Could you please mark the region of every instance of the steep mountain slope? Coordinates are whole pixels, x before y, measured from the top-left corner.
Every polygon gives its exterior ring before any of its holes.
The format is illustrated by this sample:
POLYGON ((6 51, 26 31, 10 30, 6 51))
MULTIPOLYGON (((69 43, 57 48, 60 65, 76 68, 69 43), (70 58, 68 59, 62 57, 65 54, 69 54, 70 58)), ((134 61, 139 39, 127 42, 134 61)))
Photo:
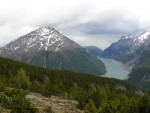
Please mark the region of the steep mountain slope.
POLYGON ((104 74, 105 72, 105 67, 103 63, 96 57, 90 54, 82 47, 68 38, 57 31, 53 28, 49 27, 42 27, 44 28, 40 28, 13 41, 8 44, 0 49, 0 56, 23 62, 30 64, 47 68, 60 69, 70 70, 79 72, 88 73, 99 75, 104 74))
POLYGON ((45 51, 62 51, 68 49, 82 48, 81 46, 76 43, 72 41, 68 38, 61 34, 53 28, 49 27, 43 27, 31 32, 30 33, 23 36, 19 38, 5 46, 0 50, 2 55, 6 56, 10 54, 11 55, 27 53, 30 53, 32 55, 36 53, 36 52, 40 52, 44 50, 45 51))
POLYGON ((133 36, 126 36, 120 37, 122 38, 118 41, 114 43, 103 52, 103 57, 106 57, 115 59, 124 63, 128 66, 132 68, 133 66, 134 68, 135 64, 138 64, 139 63, 141 58, 140 58, 142 54, 142 52, 148 49, 149 49, 150 41, 150 30, 148 30, 139 35, 133 36))
POLYGON ((150 30, 148 30, 137 36, 132 36, 122 37, 118 42, 114 43, 108 48, 104 51, 103 56, 105 57, 109 57, 120 61, 124 63, 133 70, 131 72, 129 75, 129 77, 128 81, 138 86, 143 89, 150 90, 150 65, 149 67, 150 61, 150 30))
POLYGON ((131 74, 130 72, 129 77, 128 81, 134 84, 143 89, 150 90, 150 50, 144 50, 141 55, 140 58, 140 62, 133 68, 131 74))
POLYGON ((108 57, 109 59, 109 57, 115 59, 119 61, 123 61, 124 62, 126 55, 130 54, 131 52, 132 43, 132 39, 128 38, 126 38, 122 37, 118 42, 111 44, 111 46, 104 50, 103 55, 104 57, 108 57))
POLYGON ((86 46, 85 48, 92 54, 96 56, 101 56, 103 52, 102 50, 95 46, 86 46))

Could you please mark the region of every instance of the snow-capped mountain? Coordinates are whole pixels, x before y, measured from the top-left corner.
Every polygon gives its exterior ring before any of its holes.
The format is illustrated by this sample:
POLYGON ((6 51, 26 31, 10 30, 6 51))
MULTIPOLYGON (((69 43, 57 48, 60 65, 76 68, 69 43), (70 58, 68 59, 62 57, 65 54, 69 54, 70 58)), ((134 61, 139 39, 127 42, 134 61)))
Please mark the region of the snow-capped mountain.
POLYGON ((40 28, 24 36, 23 36, 16 40, 3 47, 0 51, 1 54, 7 56, 9 54, 13 54, 15 52, 30 52, 45 51, 60 51, 66 48, 80 48, 80 46, 69 39, 65 36, 61 34, 53 28, 49 27, 42 27, 44 28, 40 28))
POLYGON ((139 62, 141 61, 139 60, 143 50, 150 50, 149 45, 150 47, 150 29, 149 29, 144 32, 140 34, 133 36, 125 36, 121 37, 121 39, 116 42, 112 44, 111 45, 111 46, 104 50, 103 55, 105 57, 107 57, 112 58, 127 64, 130 67, 135 67, 133 66, 139 62))
POLYGON ((143 43, 148 39, 150 39, 150 29, 148 29, 148 30, 139 35, 133 39, 135 44, 139 45, 143 43))
POLYGON ((0 49, 0 56, 3 57, 9 58, 15 60, 24 62, 30 64, 47 68, 59 69, 63 69, 68 70, 80 72, 95 74, 99 75, 105 73, 105 67, 103 63, 96 57, 87 52, 85 48, 82 47, 78 44, 68 38, 53 28, 49 27, 44 27, 35 30, 13 41, 1 48, 0 49))
POLYGON ((143 33, 134 35, 122 36, 121 39, 130 39, 128 38, 132 39, 135 45, 140 45, 146 41, 146 40, 150 38, 150 29, 149 29, 144 32, 143 33))

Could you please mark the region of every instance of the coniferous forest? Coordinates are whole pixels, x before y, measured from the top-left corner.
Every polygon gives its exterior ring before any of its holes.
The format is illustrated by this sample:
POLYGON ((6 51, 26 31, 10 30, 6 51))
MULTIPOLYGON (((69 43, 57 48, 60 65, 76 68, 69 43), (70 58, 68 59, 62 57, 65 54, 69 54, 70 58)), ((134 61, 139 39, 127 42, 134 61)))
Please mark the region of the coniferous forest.
POLYGON ((137 88, 131 85, 126 81, 122 81, 120 80, 101 77, 86 74, 67 71, 53 70, 48 69, 29 65, 10 60, 2 58, 0 58, 0 106, 11 110, 11 113, 39 113, 35 106, 30 103, 31 102, 24 97, 30 92, 41 93, 44 96, 49 97, 53 95, 60 96, 64 98, 77 100, 78 102, 77 108, 82 109, 86 113, 150 113, 150 100, 149 93, 143 91, 143 93, 137 88))

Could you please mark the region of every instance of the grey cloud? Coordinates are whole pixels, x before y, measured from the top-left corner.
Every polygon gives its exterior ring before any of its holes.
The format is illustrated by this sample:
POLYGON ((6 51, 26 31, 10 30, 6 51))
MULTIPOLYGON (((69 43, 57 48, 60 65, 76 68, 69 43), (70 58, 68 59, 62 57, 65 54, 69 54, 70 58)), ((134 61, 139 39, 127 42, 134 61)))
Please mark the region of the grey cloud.
MULTIPOLYGON (((120 12, 111 11, 106 13, 99 16, 94 22, 93 20, 86 23, 81 24, 70 27, 62 30, 65 32, 73 33, 76 34, 79 30, 79 32, 83 32, 87 34, 123 34, 121 35, 126 34, 130 34, 136 32, 138 32, 144 30, 144 29, 140 27, 138 21, 137 22, 136 17, 128 20, 129 19, 125 19, 125 15, 121 14, 120 13, 120 12)), ((131 14, 130 16, 132 16, 131 14)))
MULTIPOLYGON (((6 2, 6 5, 0 5, 0 38, 0 42, 8 42, 37 28, 45 26, 50 26, 55 28, 64 34, 78 42, 83 44, 79 38, 83 38, 86 44, 93 44, 97 42, 104 42, 107 37, 110 39, 109 44, 117 40, 120 35, 124 35, 140 31, 146 29, 150 25, 149 21, 145 22, 140 20, 149 20, 148 17, 143 14, 144 10, 139 9, 142 13, 139 14, 136 10, 135 15, 131 13, 132 11, 132 4, 127 4, 126 9, 122 9, 123 3, 119 5, 114 4, 115 1, 110 0, 110 6, 106 1, 96 0, 90 1, 92 0, 81 1, 83 0, 47 0, 44 2, 41 0, 22 0, 19 5, 9 6, 6 2), (125 10, 130 8, 131 10, 125 10), (103 7, 103 2, 105 3, 103 7), (140 15, 142 14, 145 16, 140 15), (36 1, 36 6, 35 4, 36 1)), ((106 43, 107 47, 108 45, 107 41, 106 43)), ((17 1, 15 0, 12 2, 17 1)), ((19 1, 21 0, 16 0, 19 1)))

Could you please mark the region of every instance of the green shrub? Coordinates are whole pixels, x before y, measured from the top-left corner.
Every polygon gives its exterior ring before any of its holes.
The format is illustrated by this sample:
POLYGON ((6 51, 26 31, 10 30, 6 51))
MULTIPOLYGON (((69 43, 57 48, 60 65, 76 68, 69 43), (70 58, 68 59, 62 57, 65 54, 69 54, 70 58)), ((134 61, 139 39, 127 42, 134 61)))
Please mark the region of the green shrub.
POLYGON ((0 92, 3 92, 5 89, 4 85, 0 84, 0 92))
POLYGON ((51 113, 53 113, 51 106, 47 106, 44 108, 44 112, 51 113))
POLYGON ((8 96, 9 97, 15 96, 16 95, 24 97, 24 96, 28 94, 28 92, 21 89, 5 89, 4 94, 8 96))
POLYGON ((0 104, 4 106, 9 107, 10 103, 10 99, 5 95, 4 94, 0 94, 0 104))
POLYGON ((26 99, 22 97, 18 96, 14 96, 12 99, 11 109, 11 113, 36 113, 37 111, 37 109, 26 99))

